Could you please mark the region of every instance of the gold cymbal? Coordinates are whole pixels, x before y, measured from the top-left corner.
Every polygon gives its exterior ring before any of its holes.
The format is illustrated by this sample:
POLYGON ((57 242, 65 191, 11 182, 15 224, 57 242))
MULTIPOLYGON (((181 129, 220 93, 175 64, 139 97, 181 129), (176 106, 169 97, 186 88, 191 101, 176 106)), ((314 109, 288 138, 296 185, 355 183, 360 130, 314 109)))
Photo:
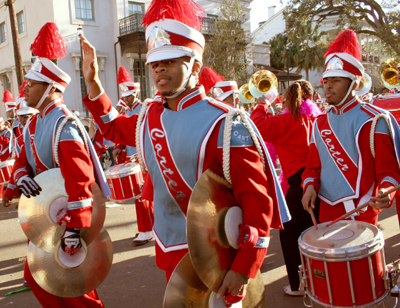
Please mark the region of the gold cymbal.
POLYGON ((192 265, 189 254, 187 254, 180 262, 171 276, 164 295, 164 302, 163 307, 166 308, 186 307, 197 308, 204 308, 208 307, 208 302, 207 302, 210 292, 208 288, 204 285, 198 276, 192 265))
POLYGON ((38 285, 51 294, 61 297, 77 297, 89 293, 100 285, 107 276, 111 268, 113 257, 113 248, 111 240, 106 230, 104 228, 88 247, 83 242, 83 246, 76 255, 70 256, 62 251, 58 243, 55 253, 49 253, 37 247, 30 241, 27 254, 27 261, 31 272, 38 285))
MULTIPOLYGON (((18 213, 22 229, 27 237, 33 244, 41 249, 50 253, 54 252, 56 246, 64 232, 65 226, 59 226, 56 222, 55 217, 59 208, 67 206, 68 195, 65 189, 65 182, 63 177, 59 168, 54 168, 41 173, 34 178, 42 189, 41 194, 35 197, 28 198, 22 195, 19 202, 18 213)), ((89 245, 102 229, 105 219, 106 211, 105 204, 105 200, 100 189, 95 182, 91 187, 93 198, 92 227, 82 229, 81 235, 83 240, 89 245)))
MULTIPOLYGON (((218 307, 211 297, 211 303, 210 300, 210 296, 213 292, 206 287, 197 274, 191 262, 189 254, 187 254, 180 262, 172 274, 166 289, 163 307, 166 308, 186 307, 191 308, 205 308, 218 307)), ((246 308, 261 308, 265 307, 264 286, 260 271, 255 279, 250 279, 247 289, 247 294, 241 304, 241 307, 246 308)))
POLYGON ((238 205, 230 189, 215 177, 218 176, 209 169, 202 174, 194 188, 189 202, 187 214, 187 233, 189 253, 194 267, 201 280, 211 290, 216 292, 222 283, 224 277, 231 265, 236 255, 236 250, 229 245, 225 234, 224 225, 224 220, 227 208, 238 205))

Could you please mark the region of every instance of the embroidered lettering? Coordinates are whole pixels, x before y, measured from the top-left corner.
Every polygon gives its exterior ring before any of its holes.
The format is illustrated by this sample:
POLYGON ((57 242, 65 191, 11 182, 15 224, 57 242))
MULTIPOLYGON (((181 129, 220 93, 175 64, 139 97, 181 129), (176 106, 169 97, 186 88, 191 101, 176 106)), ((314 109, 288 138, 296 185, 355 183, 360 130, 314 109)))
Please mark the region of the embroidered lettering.
MULTIPOLYGON (((168 186, 171 190, 175 192, 176 194, 175 198, 182 201, 185 197, 185 194, 181 191, 179 191, 175 189, 178 185, 176 181, 172 180, 170 176, 174 176, 174 172, 171 169, 166 166, 167 162, 165 156, 160 155, 160 153, 163 149, 161 144, 157 142, 154 146, 154 147, 156 151, 156 155, 159 159, 159 164, 162 170, 163 175, 168 179, 168 186)), ((163 131, 155 128, 151 130, 151 139, 155 141, 158 139, 162 139, 166 137, 163 131)))
POLYGON ((250 136, 241 135, 238 131, 234 131, 233 134, 233 136, 240 140, 248 142, 251 141, 250 136))
POLYGON ((348 165, 344 163, 344 159, 339 157, 342 153, 336 150, 334 145, 332 143, 331 145, 332 139, 326 137, 332 134, 332 131, 327 129, 325 129, 321 131, 321 137, 324 141, 327 146, 328 146, 329 152, 331 152, 331 156, 335 159, 337 164, 343 167, 341 169, 342 171, 346 171, 349 169, 348 165))

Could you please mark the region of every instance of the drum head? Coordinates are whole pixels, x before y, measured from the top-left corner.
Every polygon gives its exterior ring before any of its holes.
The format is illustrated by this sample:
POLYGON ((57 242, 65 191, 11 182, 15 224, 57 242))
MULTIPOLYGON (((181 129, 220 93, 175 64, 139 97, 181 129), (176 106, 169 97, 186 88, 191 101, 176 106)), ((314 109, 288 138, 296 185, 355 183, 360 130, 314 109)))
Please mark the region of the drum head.
POLYGON ((312 227, 303 232, 299 239, 299 246, 301 251, 306 254, 317 255, 325 255, 331 258, 339 257, 340 258, 346 255, 349 257, 372 252, 378 250, 383 244, 383 237, 381 231, 376 227, 374 225, 363 222, 355 221, 347 221, 343 220, 336 223, 331 226, 327 227, 325 223, 318 225, 318 229, 312 227))
POLYGON ((116 165, 107 169, 105 173, 106 178, 118 178, 127 176, 138 173, 141 171, 140 165, 137 163, 126 163, 124 164, 116 165))

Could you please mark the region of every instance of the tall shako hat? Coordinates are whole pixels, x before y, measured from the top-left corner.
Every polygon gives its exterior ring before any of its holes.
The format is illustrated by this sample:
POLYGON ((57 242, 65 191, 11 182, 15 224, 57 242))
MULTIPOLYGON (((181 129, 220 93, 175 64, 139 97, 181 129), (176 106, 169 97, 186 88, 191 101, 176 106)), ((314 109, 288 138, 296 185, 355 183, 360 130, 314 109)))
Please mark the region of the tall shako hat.
POLYGON ((325 66, 322 78, 333 77, 343 77, 351 79, 352 81, 347 94, 343 100, 337 106, 342 105, 356 82, 358 84, 362 77, 364 72, 364 68, 360 61, 361 57, 361 53, 357 36, 355 32, 349 28, 340 33, 329 47, 325 55, 325 66))
POLYGON ((24 99, 19 105, 19 109, 16 111, 17 115, 22 115, 35 114, 39 112, 38 110, 34 108, 28 107, 27 103, 24 99))
POLYGON ((19 110, 21 102, 25 101, 25 97, 24 96, 25 94, 24 89, 28 82, 26 79, 20 86, 19 90, 19 94, 16 99, 16 105, 17 111, 19 110))
POLYGON ((205 40, 203 35, 198 31, 201 27, 201 19, 206 13, 203 8, 192 0, 153 0, 146 12, 144 17, 142 23, 146 28, 146 39, 148 52, 146 65, 147 64, 157 61, 172 59, 188 56, 191 60, 188 66, 188 72, 183 87, 174 94, 166 98, 171 98, 176 97, 184 91, 191 75, 194 62, 196 59, 201 64, 204 50, 205 40))
POLYGON ((12 94, 9 90, 6 90, 4 93, 3 97, 3 101, 5 104, 6 108, 6 112, 11 110, 17 107, 16 106, 15 100, 12 94))
POLYGON ((204 67, 201 72, 199 79, 199 83, 205 87, 205 91, 211 93, 213 97, 219 100, 223 100, 233 93, 239 93, 238 87, 236 81, 224 81, 225 77, 219 74, 214 70, 208 67, 204 67))
POLYGON ((37 57, 31 69, 25 77, 32 80, 48 83, 49 85, 41 99, 35 108, 39 108, 53 87, 58 89, 63 93, 71 80, 70 76, 63 71, 51 61, 63 58, 66 54, 64 42, 60 32, 56 24, 51 22, 48 22, 42 27, 30 49, 37 57))
POLYGON ((140 89, 140 83, 134 83, 132 80, 130 75, 124 66, 120 66, 117 79, 117 83, 118 83, 122 93, 121 96, 124 97, 132 95, 135 91, 139 91, 140 89))

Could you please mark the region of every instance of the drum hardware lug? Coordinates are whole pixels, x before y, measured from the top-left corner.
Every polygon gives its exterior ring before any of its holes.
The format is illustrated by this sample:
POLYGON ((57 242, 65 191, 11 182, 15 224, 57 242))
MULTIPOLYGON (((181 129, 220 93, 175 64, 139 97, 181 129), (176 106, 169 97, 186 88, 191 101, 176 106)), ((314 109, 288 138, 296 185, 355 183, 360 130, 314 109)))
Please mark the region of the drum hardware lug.
POLYGON ((385 287, 387 287, 387 289, 390 289, 390 295, 393 297, 399 297, 400 293, 400 275, 399 262, 396 262, 392 264, 394 265, 388 265, 387 268, 388 272, 387 276, 385 280, 385 287))
MULTIPOLYGON (((298 271, 300 283, 303 284, 304 288, 305 291, 308 287, 307 280, 307 278, 308 278, 303 267, 303 265, 299 265, 298 267, 299 269, 298 271)), ((304 294, 306 295, 306 291, 305 292, 304 294)))

